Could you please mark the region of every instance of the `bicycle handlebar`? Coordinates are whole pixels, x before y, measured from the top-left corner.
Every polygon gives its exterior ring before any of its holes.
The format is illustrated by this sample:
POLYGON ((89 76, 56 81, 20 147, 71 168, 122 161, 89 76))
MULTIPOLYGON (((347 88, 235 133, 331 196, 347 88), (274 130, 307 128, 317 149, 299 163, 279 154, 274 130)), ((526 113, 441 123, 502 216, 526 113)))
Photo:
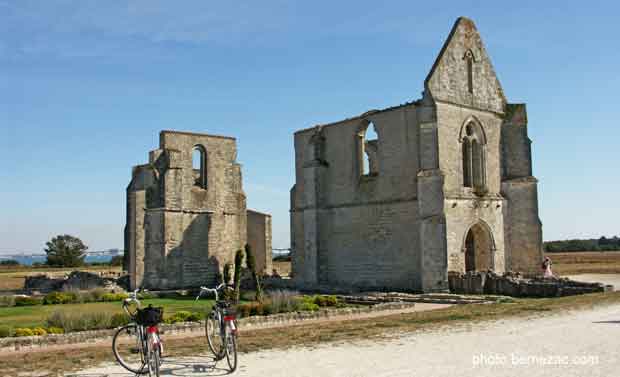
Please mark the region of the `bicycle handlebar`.
POLYGON ((198 295, 195 300, 196 301, 201 297, 203 292, 213 292, 215 295, 215 300, 218 301, 219 299, 218 291, 223 288, 226 288, 233 289, 224 283, 220 283, 216 288, 210 288, 203 286, 200 287, 200 291, 198 295))
MULTIPOLYGON (((141 306, 141 302, 138 298, 138 292, 140 292, 139 288, 128 294, 129 297, 124 299, 123 302, 123 306, 122 304, 123 309, 127 314, 128 315, 133 318, 133 317, 135 313, 131 313, 128 308, 130 304, 135 302, 136 303, 138 308, 142 307, 141 306)), ((147 290, 142 290, 145 291, 147 290)))

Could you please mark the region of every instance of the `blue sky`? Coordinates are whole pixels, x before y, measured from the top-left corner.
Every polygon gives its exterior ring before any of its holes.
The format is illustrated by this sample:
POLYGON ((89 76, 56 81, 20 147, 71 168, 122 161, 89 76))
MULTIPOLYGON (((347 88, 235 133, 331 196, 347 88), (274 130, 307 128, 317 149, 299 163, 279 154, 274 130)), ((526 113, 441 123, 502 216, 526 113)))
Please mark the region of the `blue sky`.
POLYGON ((288 247, 288 192, 294 180, 292 132, 299 129, 420 98, 424 79, 456 18, 462 15, 475 20, 509 101, 528 103, 530 137, 533 141, 534 173, 539 179, 540 212, 545 240, 620 234, 618 193, 620 53, 617 20, 620 6, 613 2, 503 2, 321 1, 306 2, 280 1, 222 2, 205 1, 54 1, 0 0, 0 183, 0 253, 14 251, 41 252, 46 241, 59 232, 80 236, 93 250, 122 247, 125 216, 125 188, 130 178, 131 166, 147 161, 147 152, 156 148, 159 130, 174 129, 235 136, 238 140, 238 161, 243 164, 244 183, 249 207, 273 214, 274 247, 288 247))

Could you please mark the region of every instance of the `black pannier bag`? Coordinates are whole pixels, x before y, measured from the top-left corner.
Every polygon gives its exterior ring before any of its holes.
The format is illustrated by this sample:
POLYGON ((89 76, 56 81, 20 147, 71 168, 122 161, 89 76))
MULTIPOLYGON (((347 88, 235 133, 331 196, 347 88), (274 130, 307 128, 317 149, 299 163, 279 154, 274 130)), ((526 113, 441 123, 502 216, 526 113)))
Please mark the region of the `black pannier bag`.
POLYGON ((138 309, 136 315, 136 320, 137 324, 144 326, 154 326, 160 323, 163 319, 163 308, 159 307, 154 307, 150 306, 143 309, 138 309))

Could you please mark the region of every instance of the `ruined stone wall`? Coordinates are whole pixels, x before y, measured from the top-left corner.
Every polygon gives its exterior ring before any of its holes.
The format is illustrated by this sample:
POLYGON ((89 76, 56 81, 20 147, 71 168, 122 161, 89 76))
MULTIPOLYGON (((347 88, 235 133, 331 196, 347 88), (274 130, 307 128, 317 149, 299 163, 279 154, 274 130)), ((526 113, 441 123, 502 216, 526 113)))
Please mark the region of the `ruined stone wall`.
MULTIPOLYGON (((128 191, 128 215, 127 238, 133 286, 142 286, 152 289, 166 289, 212 285, 225 264, 233 262, 235 252, 246 245, 248 227, 247 222, 246 201, 241 182, 241 167, 236 161, 236 146, 234 138, 163 130, 160 134, 160 148, 150 152, 148 168, 152 176, 149 182, 139 186, 139 177, 135 173, 128 191), (195 147, 204 151, 204 171, 196 170, 192 165, 192 154, 195 147), (142 258, 140 245, 144 245, 142 258)), ((263 239, 271 239, 271 228, 265 227, 263 239)))
POLYGON ((272 251, 271 228, 271 215, 249 210, 247 212, 247 242, 251 247, 255 257, 256 263, 257 273, 272 274, 272 251))
POLYGON ((503 167, 502 195, 509 201, 505 211, 505 225, 507 264, 507 269, 518 271, 531 275, 540 274, 540 264, 543 258, 542 225, 538 216, 538 200, 537 179, 532 176, 531 142, 527 134, 527 116, 525 104, 508 104, 505 121, 502 126, 502 169, 503 167))
POLYGON ((335 208, 322 211, 320 216, 321 242, 324 246, 319 252, 319 282, 335 286, 342 286, 352 285, 358 287, 379 288, 388 287, 396 289, 413 290, 419 289, 419 262, 418 235, 416 226, 417 216, 417 201, 411 201, 404 203, 382 204, 335 208))
POLYGON ((331 125, 298 132, 295 136, 297 180, 291 195, 291 230, 293 254, 293 277, 306 284, 345 284, 371 287, 394 287, 416 290, 419 286, 419 258, 417 234, 416 174, 418 170, 418 137, 416 108, 414 103, 380 112, 370 112, 362 116, 331 125), (363 134, 369 122, 373 123, 378 136, 376 148, 377 175, 361 175, 359 133, 363 134))
POLYGON ((153 172, 149 165, 138 165, 132 171, 132 179, 126 190, 127 195, 126 210, 125 247, 129 257, 128 270, 130 277, 130 287, 133 289, 142 285, 142 278, 144 274, 144 257, 145 253, 144 234, 144 225, 147 191, 148 188, 153 185, 155 180, 153 172))

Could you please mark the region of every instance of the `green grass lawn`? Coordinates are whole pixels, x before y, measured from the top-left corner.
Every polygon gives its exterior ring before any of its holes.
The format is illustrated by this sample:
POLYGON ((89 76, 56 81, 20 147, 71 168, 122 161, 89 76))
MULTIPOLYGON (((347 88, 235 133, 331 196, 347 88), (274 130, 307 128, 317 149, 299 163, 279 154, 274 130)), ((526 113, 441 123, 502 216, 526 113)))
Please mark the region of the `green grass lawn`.
MULTIPOLYGON (((0 324, 15 327, 28 327, 45 326, 46 318, 52 313, 57 310, 64 311, 71 313, 86 313, 99 312, 122 313, 122 309, 121 302, 102 302, 98 303, 71 304, 57 305, 43 305, 5 308, 0 308, 0 324)), ((143 307, 150 305, 164 307, 164 313, 165 319, 178 311, 203 312, 210 309, 215 300, 201 299, 196 303, 192 297, 186 298, 166 298, 142 300, 143 307)))

